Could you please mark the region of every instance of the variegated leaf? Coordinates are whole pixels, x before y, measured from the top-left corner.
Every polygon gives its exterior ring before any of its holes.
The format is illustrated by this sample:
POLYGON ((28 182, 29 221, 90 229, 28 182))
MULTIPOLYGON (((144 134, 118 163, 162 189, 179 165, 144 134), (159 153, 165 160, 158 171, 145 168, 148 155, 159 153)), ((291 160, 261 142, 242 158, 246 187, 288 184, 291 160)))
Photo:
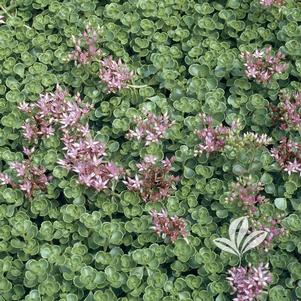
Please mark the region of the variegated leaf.
POLYGON ((249 220, 245 217, 242 221, 237 237, 236 243, 238 250, 239 248, 241 243, 244 238, 247 234, 249 225, 248 221, 249 220))
POLYGON ((229 227, 229 237, 232 242, 236 245, 236 238, 235 240, 236 233, 238 226, 240 223, 241 222, 245 219, 247 218, 245 217, 240 217, 242 218, 238 218, 232 221, 229 227))
POLYGON ((265 239, 268 233, 265 231, 254 231, 247 237, 242 247, 241 252, 243 254, 252 249, 256 247, 262 243, 265 239))
POLYGON ((239 252, 236 247, 236 245, 232 243, 233 242, 225 238, 218 238, 213 241, 216 245, 217 247, 226 252, 233 254, 237 256, 240 256, 239 252))

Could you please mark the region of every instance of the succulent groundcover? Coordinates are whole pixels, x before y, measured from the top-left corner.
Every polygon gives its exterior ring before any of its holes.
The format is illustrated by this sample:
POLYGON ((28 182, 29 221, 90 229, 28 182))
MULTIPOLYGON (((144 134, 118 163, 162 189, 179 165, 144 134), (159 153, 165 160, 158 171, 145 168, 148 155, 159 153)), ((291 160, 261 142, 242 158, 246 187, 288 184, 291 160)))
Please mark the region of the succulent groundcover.
POLYGON ((0 301, 297 301, 301 300, 301 3, 295 0, 0 0, 0 301))

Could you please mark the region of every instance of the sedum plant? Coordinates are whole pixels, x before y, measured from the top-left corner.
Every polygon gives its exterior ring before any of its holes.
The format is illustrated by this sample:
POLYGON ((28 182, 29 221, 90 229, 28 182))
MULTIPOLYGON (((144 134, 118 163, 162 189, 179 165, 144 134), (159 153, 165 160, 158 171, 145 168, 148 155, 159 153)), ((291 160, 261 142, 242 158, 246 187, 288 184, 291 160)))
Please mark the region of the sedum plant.
POLYGON ((177 0, 148 1, 22 0, 1 0, 0 8, 0 300, 51 301, 228 301, 238 298, 244 300, 295 301, 301 299, 300 238, 301 220, 300 213, 299 128, 299 107, 301 42, 300 37, 301 2, 296 0, 278 1, 244 0, 215 1, 177 0), (232 252, 219 251, 213 241, 225 237, 227 243, 232 252), (263 240, 259 245, 246 250, 256 238, 246 241, 255 230, 263 240), (233 237, 229 237, 229 224, 241 217, 233 237))

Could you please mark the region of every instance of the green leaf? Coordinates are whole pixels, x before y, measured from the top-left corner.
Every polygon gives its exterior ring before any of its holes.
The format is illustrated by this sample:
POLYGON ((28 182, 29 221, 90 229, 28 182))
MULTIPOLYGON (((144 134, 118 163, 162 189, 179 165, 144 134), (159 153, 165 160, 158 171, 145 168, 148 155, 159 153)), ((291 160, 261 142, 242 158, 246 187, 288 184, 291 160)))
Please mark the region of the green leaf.
POLYGON ((287 209, 287 202, 285 198, 276 198, 274 201, 275 206, 279 209, 284 211, 285 210, 287 209))
POLYGON ((209 69, 207 65, 202 65, 194 64, 190 66, 188 71, 189 71, 190 74, 197 77, 207 77, 209 74, 209 69))
POLYGON ((25 67, 24 64, 20 63, 18 63, 14 66, 13 70, 16 74, 23 78, 24 76, 25 67))

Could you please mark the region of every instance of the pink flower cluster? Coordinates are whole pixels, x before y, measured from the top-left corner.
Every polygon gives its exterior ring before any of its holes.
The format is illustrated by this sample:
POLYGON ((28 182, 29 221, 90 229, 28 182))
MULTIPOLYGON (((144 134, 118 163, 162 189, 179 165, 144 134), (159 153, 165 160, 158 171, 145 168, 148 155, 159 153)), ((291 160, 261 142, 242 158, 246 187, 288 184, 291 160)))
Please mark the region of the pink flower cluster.
POLYGON ((230 192, 226 199, 227 202, 240 202, 247 211, 251 214, 257 211, 256 205, 262 203, 267 200, 265 197, 259 194, 264 188, 262 182, 254 182, 250 176, 246 178, 241 178, 236 182, 230 184, 230 192))
POLYGON ((260 0, 260 4, 267 7, 276 6, 281 6, 285 4, 285 0, 260 0))
POLYGON ((22 103, 19 107, 20 110, 30 115, 22 127, 23 129, 23 134, 26 139, 30 141, 34 141, 40 138, 45 138, 54 135, 57 126, 62 130, 71 129, 79 125, 80 120, 89 112, 91 106, 87 104, 84 104, 78 95, 73 98, 73 101, 68 101, 67 98, 69 96, 67 92, 62 89, 58 84, 54 93, 48 93, 41 95, 39 100, 35 103, 30 104, 26 103, 22 103))
POLYGON ((58 161, 60 165, 78 174, 78 182, 92 188, 98 191, 108 188, 109 180, 117 180, 123 173, 123 169, 110 162, 103 162, 103 158, 106 154, 104 145, 100 142, 92 139, 88 124, 83 125, 82 120, 89 112, 91 106, 82 102, 79 95, 71 98, 66 91, 63 91, 61 87, 57 86, 55 93, 49 93, 42 95, 37 103, 31 105, 24 103, 19 108, 24 112, 30 115, 23 126, 24 132, 24 136, 27 140, 37 142, 38 138, 48 137, 56 133, 60 136, 64 146, 65 154, 65 158, 58 161))
POLYGON ((78 132, 83 134, 83 137, 77 136, 71 136, 66 133, 62 139, 64 143, 66 152, 64 159, 57 161, 60 165, 78 174, 78 182, 99 191, 106 189, 111 180, 118 180, 124 173, 122 168, 118 167, 113 162, 103 163, 103 157, 105 155, 105 146, 101 142, 94 140, 87 134, 86 135, 81 131, 78 132))
MULTIPOLYGON (((284 130, 288 129, 301 130, 301 93, 296 93, 292 96, 286 95, 281 95, 280 98, 280 102, 278 106, 278 113, 280 121, 281 121, 280 128, 284 130)), ((276 109, 273 110, 276 111, 276 109)))
POLYGON ((271 154, 275 159, 283 170, 287 172, 290 176, 293 173, 299 173, 301 176, 301 147, 300 143, 292 142, 285 137, 280 140, 280 143, 278 147, 274 148, 271 150, 271 154))
POLYGON ((266 231, 268 234, 266 238, 263 242, 262 245, 265 249, 266 253, 272 246, 273 240, 280 236, 288 234, 288 231, 282 226, 281 221, 281 216, 278 218, 265 217, 260 220, 256 221, 252 221, 253 226, 255 230, 259 230, 266 231))
POLYGON ((286 71, 288 66, 284 62, 284 56, 279 50, 274 57, 271 53, 271 46, 262 51, 256 50, 253 54, 247 51, 242 53, 241 56, 244 61, 244 65, 246 68, 245 73, 248 78, 255 78, 256 82, 261 84, 266 83, 271 79, 274 74, 280 74, 286 71))
MULTIPOLYGON (((105 58, 100 61, 100 67, 99 76, 101 81, 106 85, 108 92, 116 92, 122 89, 128 87, 128 81, 132 79, 134 74, 128 69, 127 65, 122 63, 121 58, 117 61, 113 60, 112 56, 110 56, 105 58)), ((82 65, 90 63, 94 59, 99 59, 102 54, 101 50, 97 46, 97 40, 98 36, 96 31, 91 28, 92 27, 87 26, 83 33, 81 37, 78 38, 72 37, 75 45, 75 49, 69 55, 69 59, 75 61, 75 65, 82 65)))
POLYGON ((172 162, 176 159, 173 157, 170 159, 166 158, 166 159, 159 162, 156 157, 152 156, 146 156, 142 162, 137 164, 138 170, 138 174, 136 174, 134 178, 129 177, 124 181, 123 181, 129 190, 137 191, 141 197, 145 201, 151 201, 156 202, 169 196, 173 187, 175 183, 179 181, 179 177, 170 174, 172 167, 172 162))
POLYGON ((134 130, 130 130, 126 135, 126 139, 131 139, 144 140, 146 146, 152 143, 156 143, 165 137, 166 132, 170 126, 174 123, 169 120, 167 113, 163 115, 158 116, 150 112, 145 112, 145 118, 138 116, 135 120, 136 126, 134 130))
POLYGON ((34 151, 34 148, 30 149, 25 147, 23 149, 24 154, 29 157, 21 162, 16 161, 9 164, 11 169, 15 171, 18 178, 17 182, 15 182, 6 174, 0 172, 0 185, 10 185, 14 189, 19 189, 25 192, 25 194, 28 198, 32 198, 35 191, 41 191, 45 190, 50 181, 52 177, 46 175, 46 169, 43 167, 34 165, 31 156, 34 151))
POLYGON ((225 140, 227 136, 228 136, 230 132, 230 128, 219 125, 214 128, 212 125, 212 117, 208 116, 204 114, 200 114, 200 116, 202 124, 206 126, 205 128, 198 130, 195 132, 198 137, 198 138, 202 140, 202 143, 198 145, 196 150, 195 151, 195 156, 196 156, 203 153, 203 152, 210 153, 217 152, 223 150, 223 149, 225 145, 225 140))
POLYGON ((74 51, 70 53, 69 57, 70 59, 75 61, 75 65, 79 65, 86 64, 90 63, 94 58, 99 58, 101 55, 101 50, 97 48, 96 43, 97 45, 97 32, 88 26, 87 26, 82 34, 83 35, 79 38, 72 37, 75 45, 75 47, 74 51), (84 51, 82 47, 86 48, 84 51))
POLYGON ((153 225, 152 229, 160 236, 164 239, 167 238, 173 243, 177 240, 178 236, 179 238, 181 235, 188 244, 187 236, 188 234, 186 230, 186 225, 185 220, 176 216, 170 218, 167 213, 165 209, 160 212, 156 212, 158 211, 154 210, 150 212, 150 213, 152 217, 152 221, 153 225))
POLYGON ((256 301, 257 299, 268 286, 272 282, 272 277, 267 265, 260 264, 257 268, 250 266, 246 268, 242 267, 234 267, 229 270, 229 276, 227 278, 232 289, 236 296, 232 301, 256 301))
POLYGON ((122 89, 123 88, 127 88, 128 86, 128 82, 132 79, 134 75, 132 71, 129 71, 128 67, 124 64, 123 64, 120 58, 118 61, 113 60, 112 56, 109 56, 100 61, 101 68, 99 74, 100 80, 106 85, 108 92, 116 92, 122 89))

